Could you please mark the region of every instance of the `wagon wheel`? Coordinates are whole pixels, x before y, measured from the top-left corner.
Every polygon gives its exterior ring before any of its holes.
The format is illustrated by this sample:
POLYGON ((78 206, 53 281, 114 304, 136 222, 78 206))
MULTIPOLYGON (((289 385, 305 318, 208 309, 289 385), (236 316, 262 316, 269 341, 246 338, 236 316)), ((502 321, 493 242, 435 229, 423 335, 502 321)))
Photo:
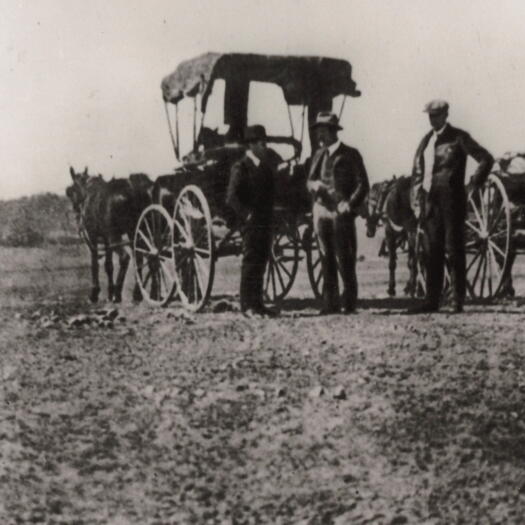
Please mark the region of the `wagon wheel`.
POLYGON ((139 218, 135 232, 133 244, 133 258, 137 282, 145 300, 152 305, 163 306, 170 301, 177 287, 174 260, 174 254, 172 242, 173 236, 173 227, 171 217, 161 205, 150 205, 143 212, 139 218))
POLYGON ((312 227, 308 226, 304 233, 304 248, 306 252, 307 271, 310 283, 316 299, 322 299, 323 278, 321 260, 321 256, 317 239, 312 227))
POLYGON ((468 199, 466 226, 467 287, 469 294, 475 299, 486 299, 494 297, 499 291, 502 285, 509 260, 509 256, 511 237, 511 213, 509 200, 505 188, 498 177, 491 174, 485 186, 469 194, 468 199))
POLYGON ((200 311, 209 298, 213 282, 215 262, 215 249, 212 231, 212 221, 208 202, 201 189, 194 185, 189 185, 183 188, 176 201, 173 216, 174 242, 174 255, 179 296, 185 308, 192 311, 200 311))
MULTIPOLYGON (((426 272, 425 231, 420 227, 418 227, 416 238, 415 255, 416 253, 416 270, 417 274, 416 279, 416 296, 421 297, 426 296, 426 282, 427 270, 426 272)), ((442 296, 442 302, 446 301, 450 288, 450 273, 448 260, 445 254, 445 259, 444 278, 442 296)))
POLYGON ((277 303, 285 297, 292 287, 297 274, 300 256, 299 251, 300 246, 299 233, 296 226, 286 223, 285 227, 280 228, 274 233, 270 258, 266 270, 264 278, 264 284, 265 299, 271 303, 277 303))

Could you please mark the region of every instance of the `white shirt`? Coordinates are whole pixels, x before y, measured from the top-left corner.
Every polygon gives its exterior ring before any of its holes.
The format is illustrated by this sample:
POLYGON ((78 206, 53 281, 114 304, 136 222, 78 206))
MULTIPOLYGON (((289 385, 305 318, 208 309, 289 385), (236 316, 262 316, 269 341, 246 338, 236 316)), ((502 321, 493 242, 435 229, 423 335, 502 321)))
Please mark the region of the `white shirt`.
POLYGON ((342 141, 338 140, 337 141, 329 146, 328 147, 329 155, 332 156, 340 145, 342 141))
POLYGON ((257 167, 259 166, 261 161, 260 160, 250 149, 246 150, 246 156, 252 160, 252 161, 255 165, 257 167))
POLYGON ((430 189, 432 181, 432 176, 434 164, 435 156, 435 144, 437 139, 448 125, 446 123, 440 130, 434 131, 424 151, 424 161, 425 169, 422 186, 424 190, 428 192, 430 189))

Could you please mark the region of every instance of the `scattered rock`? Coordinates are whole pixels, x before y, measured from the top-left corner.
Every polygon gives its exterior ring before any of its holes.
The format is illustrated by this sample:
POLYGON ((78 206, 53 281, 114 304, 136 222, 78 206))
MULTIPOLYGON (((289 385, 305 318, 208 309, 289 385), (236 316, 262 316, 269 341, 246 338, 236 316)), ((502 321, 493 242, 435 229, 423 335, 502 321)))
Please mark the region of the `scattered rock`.
POLYGON ((335 387, 334 387, 331 392, 332 398, 339 400, 343 400, 347 399, 347 395, 345 390, 343 386, 339 385, 335 387))
POLYGON ((239 309, 235 303, 226 299, 221 299, 213 304, 211 308, 213 313, 217 313, 234 312, 238 311, 239 309))
POLYGON ((277 398, 281 398, 285 396, 287 392, 286 387, 282 386, 277 386, 275 389, 275 395, 277 398))
POLYGON ((92 319, 87 315, 83 314, 76 314, 78 315, 71 316, 66 322, 67 325, 74 327, 91 324, 92 319))
POLYGON ((115 308, 110 308, 106 309, 97 310, 94 314, 106 320, 112 321, 117 318, 119 314, 119 310, 115 308))
POLYGON ((309 397, 314 398, 318 398, 322 397, 325 393, 325 390, 323 386, 319 385, 312 388, 309 392, 309 397))

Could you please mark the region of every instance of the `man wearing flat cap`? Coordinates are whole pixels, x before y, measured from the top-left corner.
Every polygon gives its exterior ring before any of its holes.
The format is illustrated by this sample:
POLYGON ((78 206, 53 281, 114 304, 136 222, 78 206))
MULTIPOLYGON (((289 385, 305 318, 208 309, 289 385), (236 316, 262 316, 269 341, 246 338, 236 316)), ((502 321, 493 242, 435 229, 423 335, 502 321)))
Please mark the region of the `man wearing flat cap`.
POLYGON ((467 132, 452 126, 447 122, 449 105, 445 100, 433 100, 424 106, 424 112, 428 113, 431 129, 423 138, 416 151, 412 175, 412 204, 426 235, 426 297, 424 303, 411 312, 418 313, 438 311, 443 286, 445 257, 445 252, 449 259, 453 313, 462 312, 466 291, 466 263, 464 226, 466 215, 466 204, 465 171, 468 155, 478 162, 478 166, 469 183, 472 188, 481 188, 486 181, 494 161, 490 153, 476 142, 467 132))
POLYGON ((271 253, 272 233, 272 221, 274 198, 274 178, 277 164, 279 159, 278 154, 266 146, 267 137, 265 128, 260 125, 246 127, 244 138, 247 148, 244 156, 232 166, 226 201, 233 210, 243 234, 242 260, 240 290, 240 301, 241 311, 250 316, 254 315, 270 316, 275 314, 265 307, 263 301, 263 282, 265 270, 271 253))
POLYGON ((324 283, 322 292, 323 304, 320 314, 329 314, 338 312, 351 313, 355 311, 358 293, 356 270, 356 259, 357 243, 355 225, 355 217, 369 190, 368 176, 361 156, 358 150, 342 143, 338 138, 338 131, 342 129, 335 114, 321 111, 311 129, 315 133, 319 146, 312 159, 307 182, 307 186, 313 198, 313 221, 320 248, 324 283), (339 297, 338 280, 338 269, 343 283, 342 305, 339 297))

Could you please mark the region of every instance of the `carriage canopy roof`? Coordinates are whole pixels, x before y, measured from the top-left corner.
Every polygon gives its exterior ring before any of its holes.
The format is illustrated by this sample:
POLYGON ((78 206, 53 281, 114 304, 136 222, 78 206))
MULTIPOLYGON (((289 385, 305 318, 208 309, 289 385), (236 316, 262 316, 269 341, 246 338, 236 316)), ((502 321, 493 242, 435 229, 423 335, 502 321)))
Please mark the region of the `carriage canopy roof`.
POLYGON ((202 111, 205 111, 207 99, 216 78, 224 79, 227 86, 233 84, 235 92, 245 91, 250 81, 267 82, 277 84, 282 88, 286 102, 291 105, 310 104, 316 99, 332 98, 338 95, 359 96, 360 92, 356 88, 356 84, 352 79, 352 67, 348 61, 339 59, 310 56, 286 56, 232 53, 232 54, 207 53, 198 57, 182 62, 173 73, 164 78, 161 85, 164 101, 175 104, 185 97, 195 97, 199 92, 202 96, 202 111))

